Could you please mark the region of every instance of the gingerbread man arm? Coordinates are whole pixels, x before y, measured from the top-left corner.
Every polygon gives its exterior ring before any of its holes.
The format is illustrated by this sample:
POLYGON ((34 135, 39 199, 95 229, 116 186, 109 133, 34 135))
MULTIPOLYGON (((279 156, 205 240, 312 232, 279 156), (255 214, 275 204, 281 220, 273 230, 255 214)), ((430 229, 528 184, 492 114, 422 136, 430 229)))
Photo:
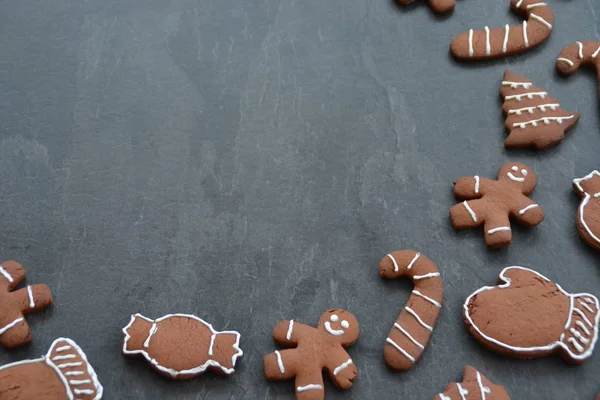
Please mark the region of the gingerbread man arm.
POLYGON ((309 330, 313 330, 315 328, 293 321, 295 320, 286 320, 278 323, 273 332, 273 338, 275 342, 281 345, 296 345, 299 341, 302 336, 309 330))
POLYGON ((513 208, 511 210, 511 216, 521 223, 527 226, 535 226, 542 222, 544 218, 544 213, 540 206, 525 195, 522 195, 514 200, 513 208))
POLYGON ((24 267, 20 264, 14 261, 5 261, 0 266, 0 290, 10 291, 16 287, 25 277, 26 273, 24 267))
POLYGON ((26 314, 44 309, 52 304, 52 297, 49 287, 43 284, 37 284, 20 289, 12 293, 12 294, 17 300, 21 307, 21 311, 26 314))
POLYGON ((454 182, 454 194, 457 199, 462 200, 467 200, 479 198, 483 196, 487 191, 490 186, 494 181, 490 179, 486 178, 482 178, 478 176, 472 177, 464 177, 460 178, 454 182))
POLYGON ((330 350, 330 357, 325 359, 326 363, 324 367, 330 377, 337 387, 344 390, 348 389, 353 385, 353 381, 356 379, 358 372, 356 367, 348 353, 341 347, 330 350))

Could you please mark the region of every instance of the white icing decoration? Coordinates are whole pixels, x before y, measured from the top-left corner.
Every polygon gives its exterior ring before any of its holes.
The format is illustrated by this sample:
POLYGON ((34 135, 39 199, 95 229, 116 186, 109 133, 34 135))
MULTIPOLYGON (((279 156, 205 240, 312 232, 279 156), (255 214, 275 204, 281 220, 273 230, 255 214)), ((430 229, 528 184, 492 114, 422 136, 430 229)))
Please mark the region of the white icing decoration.
POLYGON ((418 314, 413 310, 410 307, 406 306, 405 309, 407 311, 425 328, 430 331, 433 331, 433 328, 422 320, 418 314))
POLYGON ((293 330, 294 320, 290 320, 287 333, 286 336, 286 340, 290 341, 291 337, 293 330))
POLYGON ((71 349, 71 347, 69 346, 64 346, 60 347, 56 349, 55 348, 55 352, 61 352, 66 351, 71 349))
POLYGON ((554 28, 553 27, 552 25, 543 18, 533 13, 531 13, 530 16, 531 17, 540 22, 546 26, 550 29, 554 28))
POLYGON ((413 290, 412 293, 426 300, 432 304, 439 308, 441 308, 441 303, 440 303, 433 299, 423 294, 416 290, 413 290))
POLYGON ((594 304, 594 301, 592 299, 585 297, 584 299, 587 303, 591 304, 594 304))
POLYGON ((527 5, 526 9, 531 9, 544 6, 547 6, 547 3, 542 2, 540 3, 536 3, 529 5, 527 5))
POLYGON ((397 272, 399 271, 399 267, 396 261, 392 255, 391 254, 387 254, 388 257, 393 261, 394 267, 394 271, 397 272))
POLYGON ((487 394, 491 393, 491 389, 488 387, 484 386, 482 380, 481 375, 478 370, 477 373, 477 380, 480 391, 481 396, 481 400, 486 400, 486 394, 487 394))
POLYGON ((408 271, 409 270, 413 267, 414 264, 420 256, 421 255, 420 253, 416 253, 416 254, 412 260, 407 267, 408 271))
POLYGON ((298 386, 297 388, 297 392, 302 392, 310 390, 321 390, 323 389, 322 385, 316 384, 310 384, 308 385, 302 386, 298 386))
POLYGON ((72 385, 82 385, 91 383, 92 381, 88 379, 83 379, 85 380, 69 380, 69 383, 72 385))
POLYGON ((473 46, 473 29, 470 29, 469 34, 469 56, 471 56, 472 57, 474 53, 473 46))
POLYGON ((336 376, 343 370, 349 366, 353 363, 352 359, 348 359, 348 360, 337 367, 335 368, 333 372, 334 376, 336 376))
POLYGON ((586 335, 590 335, 590 331, 589 330, 582 322, 578 320, 578 321, 575 322, 576 325, 583 330, 586 335))
POLYGON ((94 391, 90 389, 75 389, 73 390, 74 394, 80 394, 89 395, 94 393, 94 391))
POLYGON ((336 330, 331 328, 331 325, 329 321, 324 322, 324 326, 327 332, 333 336, 340 336, 344 334, 344 330, 336 330))
POLYGON ((530 82, 522 82, 506 81, 502 81, 502 85, 505 86, 509 86, 514 89, 519 88, 517 87, 522 87, 526 89, 529 89, 532 85, 532 83, 530 82))
POLYGON ((507 112, 510 114, 515 114, 520 115, 524 111, 530 112, 528 113, 533 114, 535 109, 537 108, 541 110, 542 112, 546 112, 546 108, 550 108, 553 111, 555 111, 557 107, 560 107, 560 103, 546 103, 548 104, 544 104, 537 106, 526 107, 517 109, 511 109, 507 112))
POLYGON ((576 349, 580 353, 584 351, 584 347, 580 344, 572 337, 568 339, 568 342, 572 344, 576 349))
POLYGON ((234 368, 238 357, 242 356, 243 352, 239 347, 240 333, 235 331, 216 331, 211 324, 194 315, 186 314, 168 314, 155 320, 152 320, 138 313, 132 315, 129 324, 122 329, 124 336, 122 350, 123 354, 128 355, 135 355, 139 354, 143 356, 157 369, 161 372, 169 375, 174 378, 181 375, 196 375, 205 371, 210 367, 217 367, 224 373, 229 375, 235 371, 234 368), (146 350, 131 350, 127 349, 127 345, 132 336, 127 331, 138 317, 148 322, 157 324, 172 317, 177 317, 188 318, 202 324, 208 328, 212 334, 230 334, 235 336, 236 340, 233 347, 236 352, 231 359, 232 369, 221 365, 218 361, 212 360, 207 360, 203 365, 187 370, 177 370, 163 366, 157 360, 152 358, 146 350))
POLYGON ((341 325, 344 329, 348 329, 350 326, 349 322, 345 320, 344 319, 341 323, 341 325))
POLYGON ((507 226, 502 226, 504 227, 499 227, 491 229, 486 232, 489 234, 491 234, 502 231, 510 231, 511 229, 511 228, 507 226))
POLYGON ((52 361, 57 361, 62 360, 73 359, 77 357, 75 354, 67 354, 69 355, 60 356, 56 356, 52 358, 52 361))
POLYGON ((600 45, 598 48, 592 55, 593 59, 594 57, 595 59, 600 52, 600 45))
POLYGON ((525 128, 526 126, 530 124, 535 127, 537 123, 542 121, 547 124, 551 121, 555 121, 559 124, 562 124, 563 120, 571 119, 575 117, 575 115, 569 115, 571 116, 559 117, 546 117, 538 119, 523 122, 517 123, 513 123, 513 127, 525 128))
POLYGON ((285 370, 280 352, 277 350, 275 350, 276 357, 278 366, 279 369, 281 374, 285 374, 285 370))
POLYGON ((516 3, 516 8, 520 8, 520 7, 524 0, 519 0, 517 4, 516 3))
POLYGON ((518 167, 517 166, 513 166, 511 167, 512 171, 517 172, 518 171, 518 167))
POLYGON ((30 308, 34 308, 35 307, 35 303, 34 298, 32 291, 32 287, 31 286, 27 286, 27 291, 29 302, 29 306, 30 308))
POLYGON ((587 180, 591 179, 595 176, 600 177, 600 172, 594 170, 589 174, 582 178, 574 179, 573 183, 575 184, 579 191, 585 194, 585 196, 580 205, 579 210, 579 221, 584 228, 588 235, 597 242, 600 243, 600 239, 593 233, 585 221, 584 212, 586 206, 591 198, 590 194, 585 191, 581 185, 581 182, 587 180))
POLYGON ((60 369, 75 367, 81 366, 84 364, 81 362, 73 362, 69 363, 65 363, 57 365, 60 369))
POLYGON ((523 97, 527 97, 531 100, 534 96, 538 96, 544 99, 547 94, 548 93, 544 91, 542 92, 530 92, 514 95, 507 96, 506 95, 505 100, 517 99, 515 100, 520 101, 523 97))
POLYGON ((63 374, 66 376, 79 376, 84 374, 84 372, 80 371, 68 371, 63 374))
POLYGON ((461 400, 467 400, 465 396, 469 394, 468 390, 464 389, 460 384, 461 383, 456 383, 457 388, 460 396, 461 396, 461 400))
POLYGON ((521 215, 525 214, 528 210, 538 207, 540 206, 537 204, 532 204, 520 210, 519 213, 521 215))
POLYGON ((581 301, 580 300, 580 305, 587 309, 589 312, 594 313, 594 310, 588 305, 581 301))
POLYGON ((525 180, 525 178, 519 177, 514 176, 511 172, 508 172, 506 175, 512 180, 518 182, 524 182, 525 180))
POLYGON ((579 41, 575 42, 577 43, 579 48, 579 52, 578 55, 580 59, 583 59, 583 43, 579 41))
POLYGON ((475 183, 475 193, 477 194, 479 193, 480 185, 480 177, 476 175, 475 177, 474 175, 475 183))
POLYGON ((523 176, 527 176, 528 175, 528 171, 525 169, 521 169, 521 173, 523 176))
POLYGON ((339 318, 336 314, 332 314, 330 317, 330 321, 335 322, 336 322, 340 319, 339 318))
MULTIPOLYGON (((560 57, 556 59, 558 60, 556 61, 560 61, 565 62, 571 66, 572 68, 574 65, 573 61, 569 59, 561 57, 560 57)), ((600 48, 599 49, 600 51, 600 48)))
POLYGON ((213 333, 211 336, 208 352, 208 354, 211 358, 213 355, 213 350, 216 337, 216 334, 213 333))
POLYGON ((439 394, 440 399, 438 400, 453 400, 450 397, 446 396, 442 393, 439 394))
POLYGON ((475 213, 468 204, 466 200, 463 203, 463 204, 471 216, 474 222, 477 222, 477 217, 475 213))
MULTIPOLYGON (((468 306, 473 298, 483 291, 492 290, 505 289, 511 287, 511 279, 505 276, 506 272, 513 269, 517 269, 530 272, 536 275, 540 278, 549 282, 549 279, 535 271, 527 268, 516 266, 512 266, 503 269, 499 276, 499 280, 505 283, 495 286, 485 286, 477 290, 468 296, 463 306, 463 313, 471 328, 475 330, 480 337, 500 347, 516 352, 524 352, 529 353, 538 351, 543 352, 551 351, 559 347, 566 351, 573 360, 583 360, 587 358, 591 355, 598 337, 598 325, 600 321, 600 313, 596 314, 593 325, 589 324, 593 329, 593 336, 589 349, 580 354, 575 354, 567 344, 563 343, 560 339, 547 345, 542 346, 522 347, 509 345, 487 335, 481 331, 471 318, 470 311, 468 306)), ((555 283, 558 290, 564 295, 569 297, 571 303, 570 308, 565 325, 565 330, 570 326, 573 312, 583 314, 581 311, 574 307, 572 299, 576 296, 589 296, 595 300, 595 304, 598 305, 598 299, 588 293, 572 295, 563 290, 559 285, 555 283)))
POLYGON ((488 26, 485 26, 486 38, 486 55, 490 55, 491 51, 490 36, 490 31, 488 26))
POLYGON ((575 309, 572 310, 579 315, 589 326, 589 327, 593 327, 593 325, 591 321, 585 315, 581 310, 575 308, 575 309))
POLYGON ((386 342, 390 344, 395 348, 408 359, 412 362, 414 363, 415 362, 415 358, 413 357, 405 350, 391 339, 388 337, 386 340, 386 342))
POLYGON ((590 342, 589 339, 585 338, 582 334, 573 328, 570 328, 569 330, 576 338, 582 342, 582 343, 587 344, 590 342))
POLYGON ((397 323, 394 323, 394 327, 401 331, 408 339, 418 347, 423 350, 424 350, 424 346, 411 336, 402 326, 397 323))
POLYGON ((150 341, 152 337, 156 332, 158 328, 156 323, 153 323, 150 330, 147 338, 143 344, 144 347, 147 348, 149 347, 150 341))
POLYGON ((13 279, 11 275, 0 265, 0 274, 2 274, 6 280, 8 280, 9 283, 13 283, 14 280, 13 279))
POLYGON ((437 277, 441 276, 439 272, 431 272, 433 273, 429 273, 422 275, 417 275, 413 276, 413 280, 418 280, 430 278, 437 277))
POLYGON ((505 30, 505 34, 503 44, 503 51, 505 54, 507 50, 507 46, 509 38, 510 26, 507 24, 506 23, 505 30))
POLYGON ((4 334, 5 332, 19 323, 25 320, 23 319, 25 318, 20 317, 16 319, 2 328, 0 328, 0 335, 4 334))
POLYGON ((526 47, 529 47, 529 42, 527 32, 527 21, 524 21, 523 24, 523 36, 524 42, 526 47))

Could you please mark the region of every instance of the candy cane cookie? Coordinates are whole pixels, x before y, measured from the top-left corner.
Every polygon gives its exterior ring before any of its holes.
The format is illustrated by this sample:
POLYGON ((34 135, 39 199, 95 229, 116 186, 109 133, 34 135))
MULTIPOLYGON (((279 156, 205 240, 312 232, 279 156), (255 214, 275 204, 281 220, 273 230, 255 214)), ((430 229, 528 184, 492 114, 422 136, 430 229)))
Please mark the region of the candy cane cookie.
POLYGON ((528 18, 520 25, 511 26, 507 24, 502 28, 490 28, 486 26, 483 30, 471 30, 461 33, 452 40, 450 47, 451 52, 457 59, 474 60, 492 59, 523 52, 539 45, 547 39, 552 31, 554 23, 554 16, 552 10, 546 3, 539 0, 510 0, 510 6, 516 12, 524 15, 528 18))
POLYGON ((439 272, 435 264, 428 258, 420 253, 410 250, 400 250, 389 254, 380 261, 379 268, 381 277, 385 279, 394 279, 405 276, 411 278, 414 283, 414 288, 406 306, 400 313, 387 338, 384 348, 384 358, 388 366, 395 370, 406 371, 419 359, 429 341, 440 312, 443 295, 443 283, 439 272))
MULTIPOLYGON (((434 12, 439 13, 444 13, 452 11, 454 8, 457 0, 428 0, 429 5, 434 12)), ((398 4, 406 5, 414 2, 416 0, 397 0, 398 4)))
POLYGON ((563 49, 557 58, 556 65, 558 72, 566 76, 572 75, 576 71, 583 65, 590 64, 596 68, 598 78, 600 81, 600 42, 592 41, 579 41, 572 44, 563 49))

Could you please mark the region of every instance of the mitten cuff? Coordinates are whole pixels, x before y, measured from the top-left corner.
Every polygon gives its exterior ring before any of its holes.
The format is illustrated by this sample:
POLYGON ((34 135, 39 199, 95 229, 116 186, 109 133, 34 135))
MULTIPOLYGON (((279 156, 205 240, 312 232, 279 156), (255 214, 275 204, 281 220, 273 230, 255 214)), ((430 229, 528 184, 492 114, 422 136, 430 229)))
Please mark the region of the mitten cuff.
POLYGON ((592 352, 598 336, 598 328, 600 317, 600 307, 598 299, 594 296, 586 294, 571 295, 571 311, 564 332, 561 336, 560 340, 571 357, 577 361, 582 361, 590 356, 592 352))

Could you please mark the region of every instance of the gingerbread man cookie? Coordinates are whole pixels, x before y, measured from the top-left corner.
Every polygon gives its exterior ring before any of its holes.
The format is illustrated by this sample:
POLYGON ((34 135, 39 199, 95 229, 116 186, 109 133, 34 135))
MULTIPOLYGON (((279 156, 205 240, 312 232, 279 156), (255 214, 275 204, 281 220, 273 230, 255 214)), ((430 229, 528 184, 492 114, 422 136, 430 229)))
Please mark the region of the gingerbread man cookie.
POLYGON ((544 214, 541 208, 528 197, 535 189, 537 182, 536 174, 527 166, 521 163, 508 162, 500 168, 497 181, 477 176, 461 178, 455 181, 454 192, 456 199, 465 201, 454 206, 450 210, 450 217, 454 228, 458 230, 472 228, 483 225, 485 241, 489 248, 500 248, 510 245, 512 238, 512 232, 509 217, 512 217, 525 226, 532 227, 537 225, 543 221, 544 214))
POLYGON ((223 375, 229 375, 233 373, 237 358, 244 354, 239 347, 240 335, 237 331, 217 331, 208 323, 194 315, 184 314, 170 314, 154 320, 148 318, 138 313, 131 316, 130 322, 123 330, 123 354, 127 356, 142 356, 148 360, 153 368, 166 377, 176 380, 186 380, 201 374, 208 370, 223 375))
POLYGON ((464 372, 463 381, 449 384, 444 392, 434 397, 434 400, 511 400, 504 387, 494 384, 486 377, 474 368, 470 366, 466 366, 464 372))
POLYGON ((504 78, 501 84, 500 93, 504 101, 503 111, 507 118, 505 128, 509 134, 504 143, 506 148, 525 147, 534 147, 538 149, 544 149, 559 143, 567 132, 576 125, 580 117, 579 113, 566 111, 560 108, 560 104, 557 100, 550 97, 547 92, 534 86, 530 80, 507 70, 504 74, 504 78))
POLYGON ((296 348, 277 351, 264 357, 264 363, 265 375, 268 380, 279 381, 295 378, 296 400, 324 400, 323 372, 324 369, 339 389, 345 390, 350 388, 357 376, 357 369, 352 360, 344 348, 353 344, 359 338, 359 325, 356 319, 350 312, 339 309, 332 309, 327 311, 322 315, 316 328, 296 322, 292 320, 280 322, 273 331, 273 340, 280 345, 296 348))
POLYGON ((545 41, 552 32, 554 21, 554 15, 547 3, 536 0, 510 0, 510 6, 514 11, 527 16, 527 20, 517 26, 511 26, 507 25, 503 28, 495 28, 491 29, 486 26, 484 30, 475 31, 472 29, 455 37, 450 46, 451 53, 457 58, 467 60, 474 60, 491 59, 520 53, 533 48, 545 41))
POLYGON ((47 400, 98 400, 102 398, 103 389, 93 368, 88 361, 84 352, 73 340, 66 338, 58 338, 52 344, 46 355, 38 359, 15 362, 0 367, 0 399, 47 400))
POLYGON ((588 245, 600 251, 600 172, 594 170, 589 174, 582 178, 573 180, 573 187, 582 200, 578 209, 577 218, 577 226, 579 234, 588 245))
POLYGON ((589 64, 595 66, 598 79, 600 82, 600 42, 592 41, 577 42, 572 44, 563 49, 556 61, 556 69, 562 74, 566 76, 572 75, 576 71, 583 65, 589 64))
MULTIPOLYGON (((430 6, 433 11, 437 13, 444 13, 452 11, 454 8, 457 0, 428 0, 430 6)), ((416 0, 396 0, 401 4, 406 5, 414 2, 416 0)))
POLYGON ((0 264, 0 343, 6 348, 11 349, 22 345, 31 341, 31 331, 24 315, 45 309, 52 304, 52 296, 50 290, 46 285, 37 284, 11 292, 25 277, 26 272, 23 266, 14 261, 8 261, 0 264))
POLYGON ((597 340, 600 315, 598 298, 588 293, 570 294, 544 276, 530 269, 515 266, 506 268, 500 273, 497 286, 486 286, 476 291, 467 298, 463 307, 463 318, 471 334, 487 348, 498 353, 516 358, 529 359, 557 353, 570 363, 582 363, 591 356, 597 340))
POLYGON ((440 312, 443 295, 443 286, 440 274, 435 264, 425 256, 420 253, 410 250, 394 251, 382 259, 379 265, 380 275, 385 279, 394 279, 404 276, 410 277, 414 283, 414 289, 406 305, 399 315, 386 340, 384 351, 384 358, 388 366, 395 370, 406 371, 419 359, 429 341, 440 312))

